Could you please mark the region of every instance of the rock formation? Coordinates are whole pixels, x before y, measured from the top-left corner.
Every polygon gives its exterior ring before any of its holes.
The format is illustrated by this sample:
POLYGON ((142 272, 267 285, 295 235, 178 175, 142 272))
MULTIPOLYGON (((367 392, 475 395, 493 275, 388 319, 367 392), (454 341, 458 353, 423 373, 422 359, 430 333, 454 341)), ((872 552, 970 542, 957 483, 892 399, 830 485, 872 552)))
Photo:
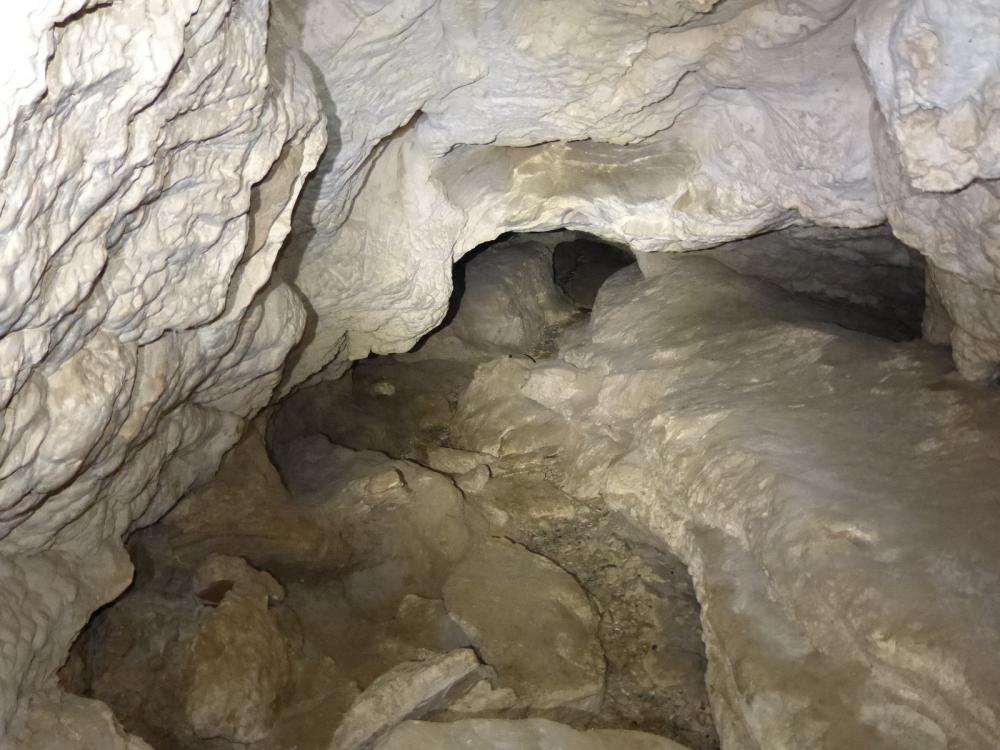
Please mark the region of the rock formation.
MULTIPOLYGON (((122 538, 162 517, 182 495, 210 478, 258 410, 302 385, 337 378, 358 358, 409 349, 446 317, 455 261, 506 231, 580 230, 630 247, 649 269, 649 255, 704 249, 787 228, 814 239, 848 228, 884 238, 878 277, 894 286, 912 262, 879 226, 921 254, 926 265, 924 337, 950 347, 960 374, 982 384, 1000 378, 1000 15, 994 0, 671 0, 659 3, 595 0, 270 0, 41 0, 7 3, 0 16, 0 479, 0 744, 29 748, 67 745, 75 735, 96 748, 142 747, 113 723, 103 706, 61 693, 55 678, 73 640, 93 612, 123 591, 133 572, 122 538)), ((798 540, 796 522, 829 529, 829 547, 862 549, 864 565, 905 567, 898 586, 927 591, 946 578, 970 597, 983 594, 964 574, 991 526, 970 520, 972 542, 926 497, 914 535, 937 524, 950 528, 956 551, 928 560, 890 559, 894 547, 870 499, 890 497, 882 513, 907 515, 891 494, 853 488, 840 519, 793 514, 771 529, 748 510, 729 506, 692 485, 676 516, 709 529, 702 538, 652 509, 644 521, 683 552, 701 585, 737 598, 764 587, 812 644, 797 655, 821 675, 829 657, 868 661, 875 696, 906 694, 929 710, 893 702, 881 713, 850 704, 860 720, 886 736, 927 719, 911 742, 979 747, 996 738, 987 667, 971 663, 985 631, 964 635, 949 658, 927 634, 906 631, 907 611, 855 610, 867 595, 849 586, 809 586, 776 576, 773 543, 783 539, 790 555, 835 555, 798 540), (743 563, 763 577, 727 584, 720 572, 743 563), (851 620, 837 633, 814 630, 823 611, 851 620), (742 542, 738 550, 711 540, 719 528, 742 542), (892 640, 890 622, 911 637, 892 640)), ((626 378, 597 353, 540 365, 518 357, 482 366, 465 398, 455 440, 478 453, 530 452, 576 439, 566 420, 593 396, 596 446, 619 439, 610 424, 648 409, 642 378, 682 377, 656 370, 626 378), (498 431, 495 407, 514 388, 530 416, 498 431)), ((964 488, 963 464, 974 398, 912 385, 941 371, 901 357, 868 360, 870 393, 905 385, 932 425, 909 422, 914 449, 964 488), (941 439, 920 434, 950 424, 941 439)), ((702 421, 652 422, 609 479, 591 466, 575 490, 588 497, 607 481, 635 495, 630 473, 678 445, 714 419, 707 409, 702 421)), ((713 684, 730 717, 763 716, 739 705, 741 675, 725 671, 721 641, 709 639, 713 684)), ((451 481, 396 466, 369 480, 387 498, 451 481)), ((763 735, 776 747, 802 739, 804 729, 775 734, 734 720, 722 728, 726 739, 763 735)), ((426 555, 427 582, 464 552, 461 523, 452 548, 408 551, 426 555)), ((817 335, 781 329, 800 343, 772 362, 780 370, 818 352, 817 335)), ((338 554, 313 528, 300 541, 316 559, 338 554)), ((920 304, 901 282, 896 309, 910 312, 920 304)), ((654 330, 632 340, 635 358, 659 340, 654 330)), ((793 263, 768 277, 802 287, 793 263)), ((840 469, 853 472, 853 440, 843 439, 840 469)), ((716 281, 738 301, 745 289, 720 273, 716 281)), ((470 494, 486 486, 486 468, 464 481, 470 494)), ((797 241, 766 245, 776 263, 797 241)), ((968 486, 965 502, 987 504, 982 487, 968 486)), ((376 611, 386 602, 357 594, 354 604, 376 611)), ((432 398, 420 405, 424 416, 448 408, 432 398)), ((854 288, 852 304, 867 305, 872 291, 854 288)), ((721 484, 728 476, 722 465, 704 469, 721 484)), ((822 472, 806 478, 824 487, 834 481, 822 472)), ((752 427, 766 438, 769 417, 752 427)), ((840 385, 816 379, 824 394, 840 385)))

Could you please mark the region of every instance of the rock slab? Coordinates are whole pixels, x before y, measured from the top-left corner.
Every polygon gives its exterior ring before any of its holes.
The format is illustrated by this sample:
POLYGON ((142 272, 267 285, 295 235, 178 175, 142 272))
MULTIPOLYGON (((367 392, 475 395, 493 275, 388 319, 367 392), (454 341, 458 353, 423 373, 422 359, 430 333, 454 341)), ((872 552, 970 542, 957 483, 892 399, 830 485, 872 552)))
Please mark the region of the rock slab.
POLYGON ((599 706, 604 686, 604 658, 597 634, 598 620, 584 591, 568 573, 548 560, 506 540, 491 539, 480 545, 457 566, 444 584, 445 603, 452 617, 464 630, 485 661, 497 671, 500 686, 510 688, 535 712, 547 712, 554 716, 579 717, 595 710, 599 706))

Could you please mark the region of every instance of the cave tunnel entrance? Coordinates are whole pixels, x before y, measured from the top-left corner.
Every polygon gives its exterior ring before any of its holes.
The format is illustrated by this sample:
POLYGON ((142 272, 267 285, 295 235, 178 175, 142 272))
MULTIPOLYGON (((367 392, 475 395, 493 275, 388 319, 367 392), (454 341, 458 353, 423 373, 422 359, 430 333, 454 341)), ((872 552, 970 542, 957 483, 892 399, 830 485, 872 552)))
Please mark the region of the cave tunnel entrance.
POLYGON ((553 253, 553 271, 556 284, 579 308, 586 310, 592 309, 601 285, 614 273, 636 262, 635 257, 631 250, 599 239, 595 237, 577 233, 575 237, 561 242, 555 246, 553 253))

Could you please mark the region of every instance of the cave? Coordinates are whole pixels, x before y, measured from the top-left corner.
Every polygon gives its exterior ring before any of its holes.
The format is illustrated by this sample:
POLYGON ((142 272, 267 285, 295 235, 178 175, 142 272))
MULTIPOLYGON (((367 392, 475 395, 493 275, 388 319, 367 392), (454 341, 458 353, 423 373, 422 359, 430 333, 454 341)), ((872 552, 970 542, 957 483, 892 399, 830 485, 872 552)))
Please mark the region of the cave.
POLYGON ((61 0, 4 7, 0 167, 0 749, 34 750, 992 750, 1000 746, 1000 256, 1000 7, 943 0, 729 0, 452 2, 448 0, 61 0))

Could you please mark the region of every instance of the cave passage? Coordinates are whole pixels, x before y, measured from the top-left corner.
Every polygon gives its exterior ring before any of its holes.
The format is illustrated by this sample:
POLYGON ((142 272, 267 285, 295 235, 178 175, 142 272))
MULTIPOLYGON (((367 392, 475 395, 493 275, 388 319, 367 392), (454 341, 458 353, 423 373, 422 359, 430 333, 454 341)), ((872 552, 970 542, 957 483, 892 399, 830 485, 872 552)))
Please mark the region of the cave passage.
POLYGON ((287 399, 231 453, 218 477, 156 525, 129 540, 137 571, 135 584, 120 600, 95 616, 63 671, 64 686, 109 704, 128 731, 166 748, 360 748, 404 717, 446 721, 472 717, 547 718, 573 727, 646 731, 699 750, 719 748, 706 690, 698 604, 685 566, 662 542, 595 498, 570 496, 553 482, 553 456, 529 455, 508 459, 464 448, 452 431, 478 367, 501 357, 544 362, 567 329, 583 326, 600 283, 635 260, 627 252, 574 233, 508 236, 472 252, 456 268, 455 295, 446 321, 411 354, 368 358, 339 380, 304 389, 287 399))
POLYGON ((630 250, 588 236, 580 236, 557 243, 553 253, 553 267, 555 282, 562 292, 580 308, 588 310, 592 309, 601 285, 615 272, 635 262, 635 258, 630 250))
MULTIPOLYGON (((258 419, 214 480, 128 544, 136 565, 136 583, 117 602, 96 614, 61 672, 65 688, 107 702, 124 726, 160 750, 309 749, 407 748, 411 718, 462 728, 461 719, 546 719, 546 731, 608 730, 609 747, 631 748, 643 731, 667 749, 719 750, 708 690, 702 613, 691 576, 655 523, 635 517, 636 500, 593 489, 592 478, 616 456, 615 430, 630 431, 650 399, 670 392, 670 377, 622 350, 600 364, 601 342, 647 340, 654 358, 692 333, 656 323, 658 311, 676 308, 679 321, 709 298, 703 289, 722 288, 752 313, 714 309, 722 321, 704 337, 769 338, 760 321, 798 321, 803 336, 825 336, 839 326, 902 339, 912 327, 921 275, 908 253, 871 234, 778 235, 682 257, 643 257, 579 232, 503 236, 471 253, 456 266, 453 302, 442 324, 410 353, 367 358, 339 379, 300 389, 258 419), (795 262, 774 270, 774 243, 799 244, 795 262), (574 432, 581 414, 606 414, 600 433, 574 432), (688 277, 670 296, 654 295, 656 280, 688 277), (878 283, 868 283, 862 267, 877 255, 878 283)), ((734 358, 729 365, 709 354, 717 371, 740 373, 739 382, 774 377, 773 361, 734 358)), ((694 360, 689 387, 720 377, 694 360)), ((862 347, 879 347, 878 339, 861 335, 862 347)))

